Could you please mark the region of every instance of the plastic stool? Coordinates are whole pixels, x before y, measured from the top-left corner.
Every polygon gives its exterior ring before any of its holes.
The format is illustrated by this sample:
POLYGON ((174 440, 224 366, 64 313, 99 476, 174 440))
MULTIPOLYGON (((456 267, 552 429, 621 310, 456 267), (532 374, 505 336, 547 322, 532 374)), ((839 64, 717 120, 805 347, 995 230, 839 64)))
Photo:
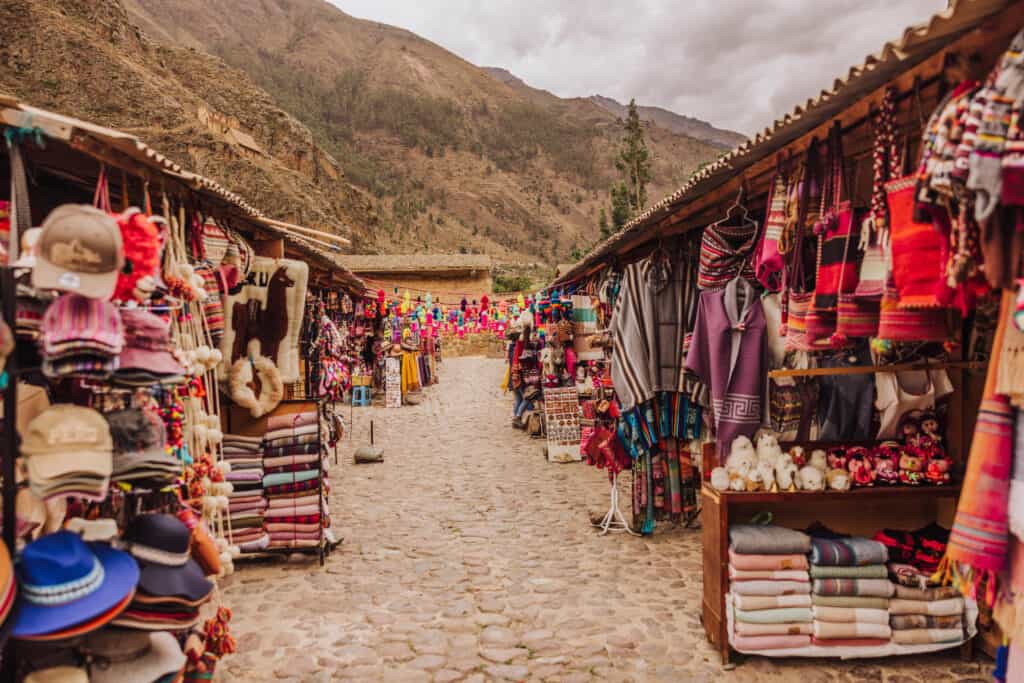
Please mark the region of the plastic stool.
POLYGON ((371 406, 371 388, 367 386, 356 386, 352 388, 352 405, 362 407, 371 406))

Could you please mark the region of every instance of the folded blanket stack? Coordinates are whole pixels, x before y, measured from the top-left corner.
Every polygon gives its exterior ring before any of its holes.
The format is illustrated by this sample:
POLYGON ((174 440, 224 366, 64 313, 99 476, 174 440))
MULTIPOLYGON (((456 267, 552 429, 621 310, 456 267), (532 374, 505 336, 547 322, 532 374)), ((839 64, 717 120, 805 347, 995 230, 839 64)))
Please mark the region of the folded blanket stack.
POLYGON ((321 495, 321 453, 319 437, 319 418, 317 412, 312 412, 273 416, 268 419, 268 430, 264 437, 262 462, 263 474, 262 481, 267 501, 264 519, 269 538, 269 548, 296 548, 317 547, 322 539, 321 529, 327 522, 327 506, 321 495))
POLYGON ((734 620, 733 647, 744 652, 800 648, 809 645, 812 632, 811 587, 806 554, 810 548, 810 538, 804 533, 777 526, 733 525, 730 529, 729 574, 734 620))
POLYGON ((885 645, 892 637, 890 622, 889 603, 894 590, 886 564, 888 553, 886 546, 876 541, 864 538, 833 538, 811 537, 810 575, 812 579, 812 642, 820 647, 885 645))
POLYGON ((890 602, 890 621, 893 631, 893 641, 900 644, 911 645, 941 643, 957 644, 965 640, 965 602, 956 590, 949 586, 924 588, 908 587, 896 584, 895 596, 890 602))
POLYGON ((264 525, 264 512, 267 506, 263 485, 263 438, 228 434, 223 439, 223 458, 232 465, 231 472, 225 476, 233 485, 233 491, 229 496, 228 514, 230 522, 231 542, 239 547, 242 553, 257 552, 266 548, 270 540, 264 525))

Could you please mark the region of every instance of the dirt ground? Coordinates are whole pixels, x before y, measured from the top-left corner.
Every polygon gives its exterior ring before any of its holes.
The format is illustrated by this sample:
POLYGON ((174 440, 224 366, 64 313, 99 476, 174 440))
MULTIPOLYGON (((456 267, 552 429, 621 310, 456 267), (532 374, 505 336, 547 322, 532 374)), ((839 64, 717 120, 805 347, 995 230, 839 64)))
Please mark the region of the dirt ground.
POLYGON ((542 444, 509 427, 512 400, 498 389, 504 368, 500 360, 465 356, 444 361, 440 384, 427 390, 424 403, 399 409, 361 408, 331 470, 330 506, 336 533, 345 540, 322 568, 306 559, 238 563, 236 573, 223 582, 223 600, 232 610, 238 653, 225 660, 219 671, 221 681, 476 681, 499 680, 564 681, 757 681, 929 683, 948 681, 987 683, 992 663, 961 664, 956 653, 856 662, 775 660, 751 657, 726 672, 706 640, 699 620, 702 579, 700 531, 660 526, 653 537, 597 536, 589 519, 608 507, 607 475, 583 464, 551 465, 541 455, 542 444), (352 465, 352 448, 368 442, 370 420, 386 457, 381 465, 352 465))

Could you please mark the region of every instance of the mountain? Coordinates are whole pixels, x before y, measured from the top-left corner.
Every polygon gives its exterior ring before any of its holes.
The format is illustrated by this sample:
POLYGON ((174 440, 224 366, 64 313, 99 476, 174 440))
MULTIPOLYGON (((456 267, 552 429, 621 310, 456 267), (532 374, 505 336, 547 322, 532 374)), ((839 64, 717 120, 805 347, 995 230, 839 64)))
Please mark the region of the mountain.
POLYGON ((123 5, 113 0, 6 0, 0 4, 0 21, 10 33, 0 45, 0 91, 15 95, 30 104, 133 133, 183 166, 221 182, 272 216, 350 235, 355 249, 373 248, 378 221, 373 198, 347 181, 339 162, 316 143, 310 129, 274 103, 247 75, 196 49, 160 46, 147 39, 131 21, 123 5))
MULTIPOLYGON (((731 150, 746 140, 747 137, 734 131, 717 128, 707 122, 694 118, 681 115, 661 107, 638 105, 638 113, 642 121, 646 121, 681 135, 692 137, 720 146, 726 150, 731 150)), ((618 117, 625 117, 629 107, 611 98, 598 95, 594 95, 587 99, 618 117)))
MULTIPOLYGON (((356 250, 398 253, 456 251, 486 253, 500 261, 557 263, 597 241, 599 209, 608 205, 608 189, 616 179, 613 160, 623 135, 615 114, 585 98, 561 99, 548 92, 502 81, 439 46, 406 30, 349 16, 323 0, 10 0, 0 4, 0 15, 10 33, 0 45, 0 86, 29 102, 134 132, 182 163, 224 183, 273 215, 330 229, 343 225, 353 233, 356 250), (254 155, 243 142, 250 138, 264 153, 254 155)), ((645 126, 654 174, 647 194, 654 200, 680 186, 696 168, 720 155, 722 146, 648 122, 645 126)))

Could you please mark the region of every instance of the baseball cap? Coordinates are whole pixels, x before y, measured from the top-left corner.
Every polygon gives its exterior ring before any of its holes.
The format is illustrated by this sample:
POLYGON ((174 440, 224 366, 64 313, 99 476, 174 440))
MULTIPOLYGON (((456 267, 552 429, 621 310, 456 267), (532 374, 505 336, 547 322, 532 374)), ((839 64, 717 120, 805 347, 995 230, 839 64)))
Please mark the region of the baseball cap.
POLYGON ((105 212, 89 205, 65 204, 51 211, 41 226, 42 230, 36 245, 36 262, 32 272, 32 285, 38 288, 63 290, 98 299, 108 299, 113 295, 124 260, 122 236, 116 220, 105 212))
POLYGON ((110 477, 112 469, 112 440, 108 424, 100 413, 92 409, 69 404, 57 404, 48 408, 30 422, 22 436, 22 453, 27 459, 27 467, 30 483, 36 488, 46 482, 65 477, 92 477, 104 480, 110 477))

